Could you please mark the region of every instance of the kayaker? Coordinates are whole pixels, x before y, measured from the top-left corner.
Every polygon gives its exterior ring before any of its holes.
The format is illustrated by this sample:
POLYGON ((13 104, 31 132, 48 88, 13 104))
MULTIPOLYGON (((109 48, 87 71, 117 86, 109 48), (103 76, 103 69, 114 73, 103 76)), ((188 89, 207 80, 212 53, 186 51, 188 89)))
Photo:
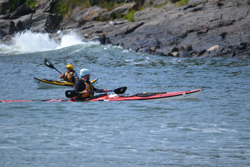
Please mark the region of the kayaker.
POLYGON ((74 69, 73 71, 74 68, 72 64, 69 64, 66 66, 67 70, 66 72, 61 74, 59 77, 60 79, 64 79, 65 81, 72 82, 74 85, 75 83, 79 78, 76 72, 75 71, 74 69))
POLYGON ((80 94, 74 98, 77 100, 84 100, 84 99, 92 97, 94 95, 94 91, 98 93, 103 93, 103 92, 107 93, 109 91, 106 89, 98 89, 93 86, 89 80, 90 78, 90 71, 88 69, 84 68, 80 70, 80 77, 81 77, 75 84, 74 90, 77 92, 83 92, 83 94, 80 94))

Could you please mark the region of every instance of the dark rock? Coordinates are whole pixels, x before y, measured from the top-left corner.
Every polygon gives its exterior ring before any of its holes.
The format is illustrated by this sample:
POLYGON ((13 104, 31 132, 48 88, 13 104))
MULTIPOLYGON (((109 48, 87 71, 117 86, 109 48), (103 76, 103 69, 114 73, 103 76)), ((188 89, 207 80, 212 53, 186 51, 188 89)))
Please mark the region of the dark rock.
POLYGON ((186 51, 189 52, 193 50, 192 45, 187 45, 186 47, 186 51))
POLYGON ((174 47, 171 52, 178 52, 180 50, 176 47, 174 47))
POLYGON ((0 30, 1 30, 6 33, 6 35, 10 34, 10 35, 18 31, 19 29, 15 26, 15 22, 7 20, 6 21, 2 21, 2 23, 0 20, 1 25, 0 23, 0 30))
POLYGON ((59 22, 59 16, 56 14, 51 14, 49 15, 48 15, 45 25, 45 31, 51 33, 52 31, 53 33, 55 29, 59 22))
POLYGON ((240 43, 240 45, 238 45, 238 49, 241 50, 245 50, 247 47, 247 43, 240 43))
POLYGON ((194 8, 196 6, 192 4, 193 5, 188 5, 183 8, 183 10, 188 10, 186 9, 194 8))
POLYGON ((21 31, 25 30, 25 27, 21 21, 19 20, 16 26, 17 26, 17 28, 21 31))
POLYGON ((222 38, 223 39, 226 37, 227 33, 228 32, 222 32, 220 35, 222 38))
POLYGON ((14 21, 16 25, 21 31, 26 29, 29 30, 31 28, 32 24, 32 16, 34 15, 30 14, 28 15, 26 15, 14 20, 12 21, 14 21))
POLYGON ((58 0, 45 0, 41 1, 38 1, 38 4, 36 6, 36 10, 41 10, 41 12, 47 12, 51 13, 53 10, 54 5, 58 3, 60 1, 58 0))
POLYGON ((235 57, 235 51, 233 51, 231 55, 231 57, 235 57))
POLYGON ((221 2, 217 2, 217 6, 220 8, 225 4, 221 2))
POLYGON ((200 51, 198 55, 199 56, 201 56, 206 53, 206 49, 205 49, 201 51, 200 51))
POLYGON ((18 31, 19 30, 18 27, 16 27, 14 22, 12 21, 11 20, 9 30, 9 34, 12 34, 18 31))
POLYGON ((123 32, 121 33, 125 35, 133 32, 139 27, 143 25, 145 23, 142 22, 140 23, 138 23, 131 26, 126 27, 126 30, 123 32))
POLYGON ((10 9, 10 1, 8 0, 1 0, 0 5, 0 15, 7 14, 7 11, 11 10, 10 9))
POLYGON ((0 30, 0 38, 1 40, 4 36, 8 35, 2 30, 0 30))
MULTIPOLYGON (((126 15, 130 9, 131 11, 132 9, 137 10, 139 6, 138 5, 137 3, 127 3, 123 5, 116 8, 111 11, 111 15, 116 16, 116 14, 120 14, 122 16, 126 15)), ((116 18, 115 16, 114 18, 116 18)))
POLYGON ((17 9, 14 13, 10 15, 10 19, 15 19, 20 17, 24 15, 26 15, 32 13, 32 12, 31 8, 24 4, 19 7, 17 9))
POLYGON ((3 14, 5 15, 0 15, 0 19, 9 19, 9 16, 11 15, 7 14, 3 14))
POLYGON ((173 57, 175 56, 171 53, 168 53, 167 56, 173 57))
POLYGON ((1 41, 3 41, 1 42, 7 45, 12 45, 13 44, 12 39, 13 38, 9 35, 5 35, 7 36, 3 37, 1 41))

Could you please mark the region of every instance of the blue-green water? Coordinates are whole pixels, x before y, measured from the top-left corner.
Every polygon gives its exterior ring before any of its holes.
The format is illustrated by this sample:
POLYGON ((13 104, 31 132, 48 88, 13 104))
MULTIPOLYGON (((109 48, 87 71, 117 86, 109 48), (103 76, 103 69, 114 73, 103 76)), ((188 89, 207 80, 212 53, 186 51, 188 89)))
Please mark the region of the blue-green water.
POLYGON ((95 87, 100 88, 114 89, 123 86, 128 86, 127 93, 132 93, 158 91, 179 91, 203 88, 203 93, 195 100, 128 101, 120 102, 81 102, 77 103, 59 102, 47 103, 38 101, 19 103, 0 103, 0 166, 32 167, 37 166, 58 166, 62 167, 75 166, 83 167, 98 166, 148 166, 152 167, 161 166, 250 166, 250 84, 249 80, 250 74, 250 60, 216 58, 200 59, 192 58, 188 59, 154 56, 137 53, 116 47, 81 42, 77 45, 48 49, 49 51, 40 50, 33 46, 33 50, 22 50, 22 47, 9 47, 1 45, 0 54, 1 100, 48 99, 65 98, 64 92, 68 89, 39 89, 33 81, 33 77, 55 79, 59 76, 58 72, 43 65, 44 58, 49 58, 56 68, 63 72, 67 63, 72 63, 78 73, 81 68, 89 68, 91 72, 91 78, 100 78, 95 87))

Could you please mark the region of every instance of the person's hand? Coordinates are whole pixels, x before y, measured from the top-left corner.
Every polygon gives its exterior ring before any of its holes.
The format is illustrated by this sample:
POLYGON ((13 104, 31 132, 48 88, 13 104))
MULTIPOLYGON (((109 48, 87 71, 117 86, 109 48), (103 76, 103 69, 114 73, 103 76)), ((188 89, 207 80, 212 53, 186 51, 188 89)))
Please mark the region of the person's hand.
POLYGON ((64 76, 64 73, 62 73, 59 77, 61 80, 64 76))
POLYGON ((84 94, 88 94, 88 91, 86 90, 83 91, 84 94))
POLYGON ((106 94, 108 91, 108 89, 103 89, 103 90, 106 94))

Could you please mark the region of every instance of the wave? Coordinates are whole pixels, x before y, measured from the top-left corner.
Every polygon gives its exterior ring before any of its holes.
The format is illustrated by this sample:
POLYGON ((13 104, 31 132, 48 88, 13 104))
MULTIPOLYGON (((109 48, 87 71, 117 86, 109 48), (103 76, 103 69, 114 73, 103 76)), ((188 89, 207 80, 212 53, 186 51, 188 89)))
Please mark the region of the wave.
POLYGON ((26 32, 17 33, 12 39, 12 45, 0 44, 0 54, 7 55, 15 55, 29 53, 41 52, 55 50, 75 45, 86 45, 92 44, 90 45, 95 45, 100 44, 97 42, 86 42, 81 39, 75 32, 71 32, 65 35, 64 35, 59 31, 58 30, 58 35, 61 39, 59 43, 50 38, 49 34, 45 33, 36 33, 29 31, 24 31, 26 32))

